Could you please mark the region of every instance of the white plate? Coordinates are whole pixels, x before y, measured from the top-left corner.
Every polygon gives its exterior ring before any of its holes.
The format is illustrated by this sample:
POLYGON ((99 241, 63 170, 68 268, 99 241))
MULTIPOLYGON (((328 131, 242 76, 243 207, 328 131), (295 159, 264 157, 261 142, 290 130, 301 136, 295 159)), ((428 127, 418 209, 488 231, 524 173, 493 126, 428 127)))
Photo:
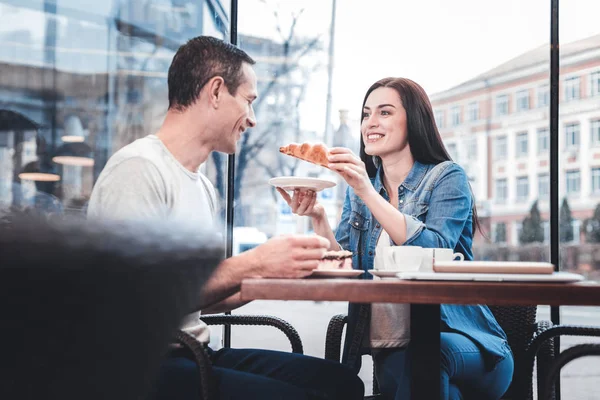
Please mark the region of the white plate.
POLYGON ((397 273, 401 273, 406 271, 396 270, 369 270, 368 272, 372 275, 382 278, 397 278, 397 273))
POLYGON ((362 270, 346 269, 329 270, 321 269, 315 269, 309 277, 323 277, 344 278, 355 277, 360 275, 364 272, 362 270))
POLYGON ((318 192, 319 191, 336 186, 335 182, 331 180, 319 178, 301 177, 295 177, 286 176, 282 177, 278 177, 272 178, 267 182, 273 186, 281 188, 285 190, 293 190, 297 188, 304 188, 313 190, 318 192))
POLYGON ((412 280, 434 280, 473 281, 496 282, 572 282, 581 281, 585 279, 582 275, 566 272, 555 272, 552 274, 511 274, 489 273, 447 273, 425 272, 402 272, 397 274, 397 278, 412 280))

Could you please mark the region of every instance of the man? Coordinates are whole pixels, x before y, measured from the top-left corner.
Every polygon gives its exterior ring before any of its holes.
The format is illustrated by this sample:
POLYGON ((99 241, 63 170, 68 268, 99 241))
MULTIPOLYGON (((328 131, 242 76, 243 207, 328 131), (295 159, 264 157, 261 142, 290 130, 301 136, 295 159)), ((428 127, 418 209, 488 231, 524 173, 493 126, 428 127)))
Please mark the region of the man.
MULTIPOLYGON (((169 108, 163 124, 157 133, 138 140, 115 153, 108 162, 94 188, 88 210, 88 217, 127 220, 153 219, 202 228, 215 223, 216 198, 212 184, 197 170, 213 150, 230 154, 235 153, 237 142, 246 129, 256 125, 252 103, 257 97, 256 76, 252 67, 254 60, 238 48, 212 37, 198 37, 181 46, 174 57, 168 73, 169 108)), ((223 349, 211 354, 221 399, 322 399, 360 399, 363 395, 363 384, 357 376, 344 366, 326 360, 286 353, 261 350, 223 349)), ((330 244, 327 240, 317 236, 292 235, 275 237, 260 246, 224 261, 201 290, 198 307, 204 313, 226 312, 240 306, 239 290, 242 279, 249 277, 301 278, 310 274, 330 244)), ((158 386, 158 398, 197 399, 199 386, 195 364, 186 359, 173 357, 164 362, 158 386)), ((185 326, 202 342, 209 343, 208 329, 195 317, 185 326)))

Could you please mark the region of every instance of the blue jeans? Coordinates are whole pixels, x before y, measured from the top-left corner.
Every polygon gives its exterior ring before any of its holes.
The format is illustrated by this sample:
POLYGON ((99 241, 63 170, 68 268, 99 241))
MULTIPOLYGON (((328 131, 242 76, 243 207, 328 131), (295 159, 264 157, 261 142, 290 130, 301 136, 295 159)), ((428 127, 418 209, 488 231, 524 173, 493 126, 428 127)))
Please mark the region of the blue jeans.
MULTIPOLYGON (((364 395, 364 385, 358 376, 348 367, 332 361, 291 353, 253 349, 233 349, 227 348, 214 352, 210 351, 217 391, 220 400, 249 399, 310 400, 314 399, 349 400, 362 400, 364 395)), ((184 356, 182 352, 175 352, 162 363, 154 398, 156 400, 198 400, 200 387, 199 375, 196 363, 184 356)))
MULTIPOLYGON (((485 371, 483 358, 479 348, 466 336, 456 333, 442 332, 441 337, 441 390, 440 399, 445 400, 474 399, 500 399, 509 387, 512 380, 514 364, 512 356, 506 358, 498 363, 493 371, 485 371)), ((383 400, 410 400, 410 365, 411 351, 410 346, 406 349, 383 349, 374 351, 374 361, 377 379, 383 400)))

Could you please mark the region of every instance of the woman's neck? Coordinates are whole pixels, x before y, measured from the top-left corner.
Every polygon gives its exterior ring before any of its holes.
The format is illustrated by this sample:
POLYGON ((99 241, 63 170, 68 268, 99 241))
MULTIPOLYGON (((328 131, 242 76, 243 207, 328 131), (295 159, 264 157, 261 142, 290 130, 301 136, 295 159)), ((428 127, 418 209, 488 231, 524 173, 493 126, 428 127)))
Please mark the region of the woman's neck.
POLYGON ((407 154, 398 156, 393 158, 387 157, 381 159, 384 174, 383 179, 383 183, 387 191, 390 196, 396 196, 398 187, 402 184, 410 172, 415 162, 411 153, 407 151, 407 154))

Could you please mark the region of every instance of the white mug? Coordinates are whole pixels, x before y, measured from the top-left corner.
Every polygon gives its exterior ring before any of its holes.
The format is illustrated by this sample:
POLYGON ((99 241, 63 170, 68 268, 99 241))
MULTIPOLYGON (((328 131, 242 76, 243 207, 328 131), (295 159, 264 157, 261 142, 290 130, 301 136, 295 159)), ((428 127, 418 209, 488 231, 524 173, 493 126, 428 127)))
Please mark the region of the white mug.
POLYGON ((433 266, 435 262, 462 261, 464 261, 464 255, 460 253, 454 253, 453 249, 443 248, 428 248, 423 250, 424 255, 420 266, 419 271, 426 271, 430 272, 433 271, 433 266))
POLYGON ((392 246, 377 249, 374 261, 374 269, 379 270, 408 271, 418 271, 422 262, 423 256, 422 246, 392 246))

